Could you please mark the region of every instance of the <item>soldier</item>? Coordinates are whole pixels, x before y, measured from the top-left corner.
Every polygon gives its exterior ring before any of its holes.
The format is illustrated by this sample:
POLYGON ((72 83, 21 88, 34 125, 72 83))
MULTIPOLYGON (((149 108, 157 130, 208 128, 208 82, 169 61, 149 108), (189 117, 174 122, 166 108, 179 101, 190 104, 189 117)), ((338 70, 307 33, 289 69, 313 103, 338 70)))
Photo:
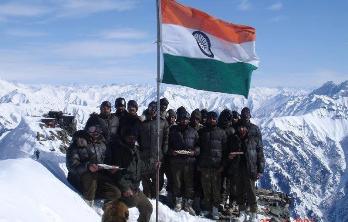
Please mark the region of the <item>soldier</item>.
POLYGON ((169 101, 164 97, 165 98, 161 98, 160 101, 160 113, 162 118, 165 119, 166 117, 166 111, 168 107, 169 103, 169 101))
POLYGON ((125 116, 127 112, 126 109, 126 102, 124 98, 123 98, 120 97, 115 100, 115 106, 116 112, 115 110, 115 115, 120 119, 124 116, 125 116))
POLYGON ((176 125, 176 122, 177 116, 174 110, 173 109, 169 109, 166 116, 166 119, 170 128, 171 126, 176 125))
MULTIPOLYGON (((145 165, 143 170, 142 177, 142 182, 144 194, 150 198, 154 198, 156 195, 156 170, 160 163, 157 162, 157 113, 157 103, 153 101, 148 106, 146 114, 146 119, 142 123, 140 129, 139 141, 140 149, 140 154, 141 158, 145 165)), ((159 145, 160 148, 159 153, 160 162, 164 161, 163 160, 163 156, 167 153, 168 147, 168 139, 169 129, 167 121, 164 119, 160 118, 160 127, 159 132, 160 136, 159 145)), ((160 190, 163 185, 164 181, 160 181, 160 190)))
POLYGON ((85 129, 87 130, 90 125, 91 120, 92 122, 96 120, 93 119, 99 118, 100 127, 102 128, 102 133, 106 141, 107 146, 111 141, 112 139, 117 138, 117 133, 119 126, 119 121, 118 117, 114 114, 111 114, 111 103, 108 101, 103 101, 101 105, 100 106, 100 114, 93 113, 87 121, 86 124, 85 129))
MULTIPOLYGON (((236 189, 235 181, 230 179, 227 174, 226 168, 225 167, 223 173, 222 171, 221 187, 222 199, 222 203, 221 205, 224 210, 230 210, 228 209, 229 207, 232 211, 233 204, 236 200, 236 193, 235 189, 236 189), (227 205, 227 201, 229 197, 229 205, 227 205), (234 191, 231 193, 229 192, 234 191)), ((219 118, 218 119, 218 126, 225 131, 225 132, 227 139, 227 149, 231 147, 234 140, 235 135, 235 131, 232 125, 232 112, 228 109, 224 109, 220 114, 219 118)), ((223 156, 228 156, 228 153, 224 153, 223 156)))
POLYGON ((198 131, 199 129, 203 127, 204 126, 200 123, 201 121, 201 111, 200 113, 199 109, 194 109, 196 110, 192 111, 190 119, 190 126, 196 130, 198 131))
POLYGON ((207 121, 207 117, 208 111, 206 109, 202 109, 201 112, 201 123, 204 127, 207 121))
POLYGON ((220 191, 221 187, 221 173, 223 169, 223 160, 222 158, 226 148, 226 135, 224 131, 217 126, 217 114, 214 112, 209 112, 206 126, 199 131, 199 141, 200 150, 199 161, 198 166, 201 173, 201 181, 203 189, 204 197, 203 201, 204 203, 205 210, 202 214, 206 215, 210 212, 212 218, 218 220, 219 216, 218 208, 220 203, 221 195, 220 191))
POLYGON ((184 210, 188 212, 192 215, 196 215, 196 214, 192 207, 194 194, 194 185, 193 180, 194 172, 195 168, 196 158, 199 154, 199 150, 198 141, 199 139, 197 131, 189 126, 190 113, 186 112, 178 116, 178 120, 179 124, 171 129, 169 137, 169 144, 170 164, 173 177, 174 181, 173 188, 173 195, 175 198, 175 211, 179 212, 182 209, 183 197, 185 198, 184 210))
POLYGON ((236 133, 239 125, 240 115, 237 111, 233 110, 235 111, 232 111, 232 125, 235 130, 236 133))
MULTIPOLYGON (((261 133, 258 127, 250 122, 251 117, 249 108, 246 107, 242 109, 241 116, 240 125, 238 129, 239 140, 236 141, 234 146, 238 149, 238 148, 244 153, 239 156, 238 174, 237 189, 238 195, 237 202, 239 206, 240 215, 239 218, 240 221, 244 221, 246 219, 247 215, 246 211, 249 206, 250 210, 250 221, 257 222, 257 210, 256 191, 255 182, 260 179, 264 170, 264 165, 265 163, 263 149, 262 138, 261 133)), ((229 158, 230 160, 234 160, 237 156, 236 154, 230 153, 229 158)))
MULTIPOLYGON (((173 180, 172 171, 171 173, 169 158, 170 160, 170 154, 167 153, 164 157, 164 159, 162 167, 162 173, 163 171, 166 176, 167 180, 166 188, 167 192, 167 200, 168 204, 172 209, 173 205, 173 198, 172 193, 173 195, 173 188, 172 190, 173 184, 173 180)), ((176 122, 177 116, 174 110, 173 109, 169 109, 167 112, 166 119, 168 123, 169 129, 169 135, 173 127, 177 125, 176 122)))
POLYGON ((177 110, 176 112, 177 116, 181 115, 182 112, 183 114, 186 110, 186 108, 182 106, 180 106, 177 110))
MULTIPOLYGON (((193 207, 198 214, 201 210, 201 198, 203 197, 203 193, 201 181, 201 175, 199 171, 197 169, 197 164, 194 173, 194 186, 195 194, 193 207)), ((201 112, 198 110, 200 109, 196 109, 192 111, 190 119, 190 126, 196 130, 197 131, 202 128, 203 128, 203 125, 199 122, 201 122, 201 112)))
POLYGON ((138 109, 138 105, 136 101, 132 100, 129 100, 127 104, 127 111, 126 111, 124 116, 120 119, 119 134, 120 135, 122 135, 122 132, 124 129, 133 128, 137 131, 141 130, 140 129, 141 122, 140 118, 137 114, 138 109))
MULTIPOLYGON (((106 148, 105 140, 101 134, 101 129, 98 122, 90 122, 90 125, 86 131, 82 130, 75 132, 73 137, 73 141, 67 151, 66 158, 66 163, 68 171, 68 181, 80 192, 87 203, 92 206, 97 195, 108 200, 109 201, 116 200, 121 196, 120 191, 106 175, 106 171, 102 169, 97 165, 104 163, 106 148)), ((112 174, 116 173, 116 170, 111 170, 112 174)))
POLYGON ((116 173, 116 179, 118 186, 121 190, 122 196, 120 200, 127 204, 128 207, 137 207, 140 213, 138 221, 145 222, 149 221, 153 210, 152 205, 143 192, 139 189, 143 164, 141 160, 139 152, 139 148, 136 144, 136 140, 138 136, 138 132, 135 128, 131 127, 127 127, 122 129, 121 139, 114 144, 110 150, 111 154, 109 155, 110 157, 107 162, 111 165, 116 165, 123 169, 116 173))

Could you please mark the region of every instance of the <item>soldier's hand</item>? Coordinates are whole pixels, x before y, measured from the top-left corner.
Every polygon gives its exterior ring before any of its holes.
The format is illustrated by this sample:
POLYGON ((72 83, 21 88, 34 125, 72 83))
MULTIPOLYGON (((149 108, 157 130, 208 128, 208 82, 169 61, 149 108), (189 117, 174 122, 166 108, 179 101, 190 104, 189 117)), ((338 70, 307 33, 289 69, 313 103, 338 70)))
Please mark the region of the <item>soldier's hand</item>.
POLYGON ((177 156, 179 154, 175 151, 177 150, 175 150, 172 152, 173 156, 177 156))
POLYGON ((119 169, 117 168, 112 169, 110 170, 111 174, 115 174, 119 169))
POLYGON ((88 167, 89 170, 94 173, 95 171, 96 173, 99 169, 97 165, 95 164, 90 164, 88 167))
POLYGON ((236 156, 236 154, 230 153, 229 154, 228 158, 231 160, 235 158, 236 156))
POLYGON ((187 154, 190 156, 194 156, 195 155, 195 151, 191 151, 187 154))
POLYGON ((261 178, 262 176, 262 174, 261 173, 257 173, 257 177, 256 175, 257 180, 261 178))
POLYGON ((161 162, 160 161, 156 161, 155 165, 156 163, 156 169, 157 169, 161 167, 161 162))
POLYGON ((131 189, 126 190, 128 191, 123 192, 123 196, 128 197, 133 196, 134 193, 133 192, 131 189))

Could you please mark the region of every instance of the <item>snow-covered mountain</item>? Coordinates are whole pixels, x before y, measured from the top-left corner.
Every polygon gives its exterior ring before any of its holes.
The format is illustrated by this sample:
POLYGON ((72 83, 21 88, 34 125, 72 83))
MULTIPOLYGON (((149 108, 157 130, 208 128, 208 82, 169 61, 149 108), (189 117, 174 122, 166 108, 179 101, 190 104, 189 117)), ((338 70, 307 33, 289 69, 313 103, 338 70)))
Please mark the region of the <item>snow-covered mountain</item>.
MULTIPOLYGON (((177 108, 182 105, 191 111, 196 108, 205 108, 218 111, 228 108, 240 111, 245 105, 252 109, 253 121, 261 127, 263 135, 267 165, 265 174, 260 182, 260 186, 290 194, 294 199, 292 210, 292 218, 303 218, 316 219, 324 221, 347 221, 348 209, 348 173, 347 169, 348 151, 348 81, 338 84, 328 82, 319 88, 312 91, 293 89, 269 88, 252 88, 248 100, 240 96, 194 90, 185 87, 171 86, 162 86, 161 95, 166 97, 170 101, 169 108, 177 108)), ((0 80, 0 161, 0 165, 5 159, 14 158, 24 158, 32 155, 37 145, 35 139, 35 118, 51 110, 59 110, 76 115, 81 128, 91 112, 98 111, 100 103, 104 100, 114 101, 118 97, 137 100, 139 104, 139 114, 156 95, 155 87, 143 85, 70 86, 31 86, 20 84, 16 84, 0 80)), ((55 155, 58 160, 54 162, 42 162, 44 166, 50 170, 59 168, 63 170, 55 176, 62 181, 64 177, 64 157, 55 155), (59 162, 62 166, 53 166, 59 162)), ((45 155, 50 155, 50 150, 46 151, 45 155)))

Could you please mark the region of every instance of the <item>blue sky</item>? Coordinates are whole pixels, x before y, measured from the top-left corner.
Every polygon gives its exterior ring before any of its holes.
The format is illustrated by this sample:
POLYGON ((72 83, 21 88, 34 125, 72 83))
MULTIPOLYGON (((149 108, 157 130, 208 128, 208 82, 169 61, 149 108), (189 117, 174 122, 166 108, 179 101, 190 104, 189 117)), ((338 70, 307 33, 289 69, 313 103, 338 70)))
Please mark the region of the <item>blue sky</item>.
MULTIPOLYGON (((156 17, 154 0, 43 0, 9 1, 0 0, 0 79, 35 84, 39 83, 62 84, 80 83, 85 84, 132 83, 155 83, 156 69, 156 17)), ((181 0, 180 3, 205 11, 210 14, 233 23, 249 25, 255 27, 257 32, 256 50, 261 62, 259 69, 253 73, 252 85, 256 86, 313 88, 329 80, 337 82, 348 80, 348 0, 289 0, 181 0)))

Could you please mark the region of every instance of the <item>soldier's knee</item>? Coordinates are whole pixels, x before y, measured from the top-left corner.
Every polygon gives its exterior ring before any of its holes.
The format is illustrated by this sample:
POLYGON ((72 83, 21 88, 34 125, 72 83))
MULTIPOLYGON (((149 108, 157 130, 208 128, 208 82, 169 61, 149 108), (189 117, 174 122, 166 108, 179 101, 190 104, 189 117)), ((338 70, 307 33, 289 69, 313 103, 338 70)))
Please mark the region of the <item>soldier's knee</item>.
POLYGON ((150 201, 146 198, 144 198, 144 200, 142 202, 141 206, 138 207, 142 209, 139 209, 140 212, 140 210, 150 214, 150 216, 153 211, 153 207, 150 201))

